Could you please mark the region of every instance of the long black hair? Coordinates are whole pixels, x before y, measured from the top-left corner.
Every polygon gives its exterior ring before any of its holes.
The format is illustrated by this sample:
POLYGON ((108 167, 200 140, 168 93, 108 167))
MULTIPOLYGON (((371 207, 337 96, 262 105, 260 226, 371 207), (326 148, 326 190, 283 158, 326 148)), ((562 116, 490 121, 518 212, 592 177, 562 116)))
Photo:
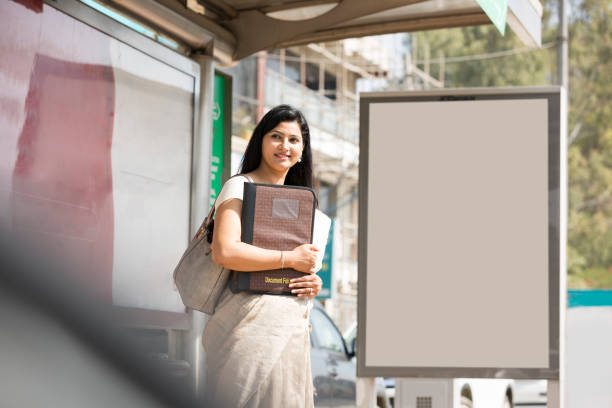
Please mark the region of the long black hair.
POLYGON ((300 111, 289 105, 279 105, 267 112, 257 125, 248 144, 241 162, 240 171, 241 175, 252 171, 259 167, 262 157, 262 143, 264 135, 276 127, 280 122, 297 122, 301 128, 303 147, 301 161, 291 167, 286 176, 284 184, 289 185, 312 187, 313 183, 312 156, 310 141, 309 127, 304 116, 300 111))

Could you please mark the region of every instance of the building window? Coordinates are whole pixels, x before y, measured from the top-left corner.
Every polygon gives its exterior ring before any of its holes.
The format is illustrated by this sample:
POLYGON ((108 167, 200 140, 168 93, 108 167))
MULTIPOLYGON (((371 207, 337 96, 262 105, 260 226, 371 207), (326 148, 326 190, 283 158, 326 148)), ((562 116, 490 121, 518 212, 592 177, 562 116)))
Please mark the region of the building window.
POLYGON ((275 50, 269 51, 268 50, 267 61, 267 68, 273 71, 277 72, 281 72, 280 50, 276 49, 275 50))
POLYGON ((335 100, 336 98, 336 93, 337 85, 336 76, 327 71, 325 71, 324 76, 324 84, 325 96, 331 99, 335 100))
POLYGON ((307 62, 306 65, 306 79, 305 83, 307 88, 317 91, 319 90, 319 66, 313 63, 307 62))
POLYGON ((285 66, 285 77, 299 83, 301 82, 300 75, 300 56, 296 53, 286 49, 285 66))

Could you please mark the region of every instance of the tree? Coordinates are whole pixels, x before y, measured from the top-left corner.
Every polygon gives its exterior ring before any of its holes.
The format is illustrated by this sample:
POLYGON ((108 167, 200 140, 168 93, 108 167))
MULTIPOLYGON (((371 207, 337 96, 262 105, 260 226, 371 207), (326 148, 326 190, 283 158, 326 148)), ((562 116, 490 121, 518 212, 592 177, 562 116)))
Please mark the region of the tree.
MULTIPOLYGON (((569 177, 568 263, 568 286, 575 288, 612 288, 612 0, 572 0, 569 22, 569 70, 570 78, 569 101, 568 169, 569 177)), ((491 25, 439 30, 414 34, 421 45, 428 43, 431 50, 432 62, 431 76, 437 77, 439 73, 436 61, 439 53, 450 59, 445 68, 445 87, 453 87, 550 85, 556 82, 556 40, 557 36, 556 17, 557 1, 546 0, 543 4, 543 49, 528 50, 509 29, 504 37, 491 25), (475 56, 470 59, 452 62, 457 56, 475 56), (498 52, 511 50, 500 57, 498 52)))
POLYGON ((570 93, 569 140, 571 144, 568 154, 569 198, 568 254, 569 285, 577 287, 612 288, 612 57, 612 0, 581 0, 573 2, 569 28, 570 40, 570 93))

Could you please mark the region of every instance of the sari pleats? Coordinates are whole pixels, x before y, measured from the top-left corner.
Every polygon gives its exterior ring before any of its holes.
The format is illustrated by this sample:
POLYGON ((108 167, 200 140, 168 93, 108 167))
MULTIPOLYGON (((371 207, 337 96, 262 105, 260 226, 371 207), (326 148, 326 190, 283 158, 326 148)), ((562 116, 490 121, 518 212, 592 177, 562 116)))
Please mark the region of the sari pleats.
POLYGON ((203 343, 206 354, 207 376, 206 405, 221 408, 243 408, 284 407, 313 408, 313 390, 310 361, 309 312, 312 305, 309 300, 290 296, 262 295, 245 293, 235 294, 226 288, 213 315, 207 323, 203 336, 203 343))

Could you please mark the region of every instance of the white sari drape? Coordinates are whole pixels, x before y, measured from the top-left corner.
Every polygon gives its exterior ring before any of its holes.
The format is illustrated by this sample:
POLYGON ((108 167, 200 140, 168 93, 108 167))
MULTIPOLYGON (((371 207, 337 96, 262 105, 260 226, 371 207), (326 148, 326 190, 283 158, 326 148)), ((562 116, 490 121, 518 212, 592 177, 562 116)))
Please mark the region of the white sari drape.
POLYGON ((309 315, 312 304, 309 299, 286 296, 251 294, 243 292, 235 294, 226 288, 213 315, 209 320, 203 333, 203 343, 206 354, 207 375, 206 406, 218 408, 292 407, 299 408, 313 408, 313 389, 310 360, 309 315))

